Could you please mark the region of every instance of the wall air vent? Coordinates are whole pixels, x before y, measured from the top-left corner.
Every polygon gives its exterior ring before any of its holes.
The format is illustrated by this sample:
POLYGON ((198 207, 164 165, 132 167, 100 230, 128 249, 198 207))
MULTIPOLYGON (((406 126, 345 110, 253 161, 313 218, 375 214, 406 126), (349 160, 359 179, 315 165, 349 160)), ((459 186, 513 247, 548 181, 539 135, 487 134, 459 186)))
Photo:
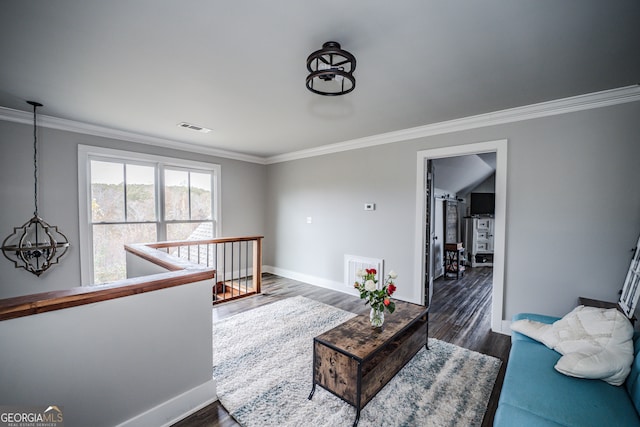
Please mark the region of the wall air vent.
POLYGON ((179 122, 178 127, 184 128, 196 131, 203 133, 208 133, 212 131, 211 129, 210 129, 195 125, 185 122, 179 122))
POLYGON ((357 276, 357 271, 360 270, 375 268, 377 272, 377 278, 380 282, 384 276, 384 260, 380 259, 344 254, 344 278, 345 284, 349 287, 353 287, 354 282, 361 279, 357 276))

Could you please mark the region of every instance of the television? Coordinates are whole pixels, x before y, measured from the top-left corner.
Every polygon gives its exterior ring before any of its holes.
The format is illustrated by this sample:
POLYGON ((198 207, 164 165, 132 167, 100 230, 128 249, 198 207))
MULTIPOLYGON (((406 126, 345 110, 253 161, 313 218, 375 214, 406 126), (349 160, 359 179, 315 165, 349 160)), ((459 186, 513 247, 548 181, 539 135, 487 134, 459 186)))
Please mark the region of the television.
POLYGON ((495 211, 495 193, 471 193, 470 204, 470 212, 471 216, 490 215, 494 215, 495 211))

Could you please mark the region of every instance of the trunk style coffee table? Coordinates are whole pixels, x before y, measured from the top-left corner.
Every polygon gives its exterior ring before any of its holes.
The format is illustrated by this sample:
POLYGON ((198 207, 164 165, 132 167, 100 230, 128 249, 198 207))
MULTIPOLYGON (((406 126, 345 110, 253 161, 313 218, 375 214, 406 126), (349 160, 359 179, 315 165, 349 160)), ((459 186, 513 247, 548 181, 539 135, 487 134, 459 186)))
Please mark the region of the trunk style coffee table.
POLYGON ((313 355, 313 385, 308 399, 312 399, 316 385, 320 385, 356 408, 354 427, 358 424, 361 410, 424 345, 427 349, 428 329, 428 308, 423 306, 400 301, 396 301, 396 311, 392 314, 387 314, 382 330, 375 330, 370 324, 368 316, 359 315, 314 338, 313 355))

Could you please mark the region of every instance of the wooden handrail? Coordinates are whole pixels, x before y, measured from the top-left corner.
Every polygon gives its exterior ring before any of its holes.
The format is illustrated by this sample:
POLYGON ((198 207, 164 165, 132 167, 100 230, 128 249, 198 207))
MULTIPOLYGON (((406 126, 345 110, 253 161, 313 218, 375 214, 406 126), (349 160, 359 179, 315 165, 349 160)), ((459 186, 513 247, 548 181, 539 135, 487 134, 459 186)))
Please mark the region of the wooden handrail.
MULTIPOLYGON (((130 252, 153 263, 169 270, 180 269, 181 267, 176 264, 176 258, 160 251, 155 251, 152 249, 165 249, 179 247, 230 243, 255 241, 253 248, 253 282, 257 293, 261 293, 262 257, 262 241, 265 236, 242 236, 240 237, 228 237, 211 239, 195 240, 168 241, 129 245, 125 245, 125 249, 130 252)), ((189 263, 188 260, 183 262, 189 263)))
POLYGON ((119 281, 106 285, 76 287, 64 290, 52 291, 9 298, 0 300, 0 321, 51 311, 104 301, 182 285, 195 282, 212 279, 215 275, 215 269, 199 269, 192 270, 173 271, 150 276, 127 279, 119 281))
POLYGON ((246 236, 190 241, 172 241, 153 243, 125 245, 126 251, 168 270, 168 272, 153 275, 122 280, 105 285, 85 286, 8 298, 0 300, 0 321, 109 300, 181 285, 198 281, 215 279, 216 275, 215 269, 202 266, 187 260, 172 256, 158 249, 182 246, 188 246, 246 241, 255 241, 253 248, 253 265, 254 285, 258 294, 261 288, 262 244, 263 236, 246 236))
POLYGON ((244 241, 261 241, 265 236, 244 236, 242 237, 229 237, 212 239, 194 240, 169 241, 149 243, 145 243, 144 245, 155 249, 182 246, 188 246, 225 243, 244 241))

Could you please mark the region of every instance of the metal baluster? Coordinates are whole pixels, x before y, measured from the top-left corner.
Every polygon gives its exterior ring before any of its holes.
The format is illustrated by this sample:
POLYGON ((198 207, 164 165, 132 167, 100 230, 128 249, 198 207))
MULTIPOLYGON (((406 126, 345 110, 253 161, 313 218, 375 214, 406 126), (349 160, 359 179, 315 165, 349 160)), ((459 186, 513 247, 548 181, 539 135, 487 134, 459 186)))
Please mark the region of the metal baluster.
POLYGON ((234 292, 233 283, 233 242, 231 242, 231 296, 233 297, 234 292))
POLYGON ((248 274, 248 270, 249 250, 249 241, 246 241, 245 246, 245 293, 249 292, 248 291, 248 282, 249 278, 248 274))

